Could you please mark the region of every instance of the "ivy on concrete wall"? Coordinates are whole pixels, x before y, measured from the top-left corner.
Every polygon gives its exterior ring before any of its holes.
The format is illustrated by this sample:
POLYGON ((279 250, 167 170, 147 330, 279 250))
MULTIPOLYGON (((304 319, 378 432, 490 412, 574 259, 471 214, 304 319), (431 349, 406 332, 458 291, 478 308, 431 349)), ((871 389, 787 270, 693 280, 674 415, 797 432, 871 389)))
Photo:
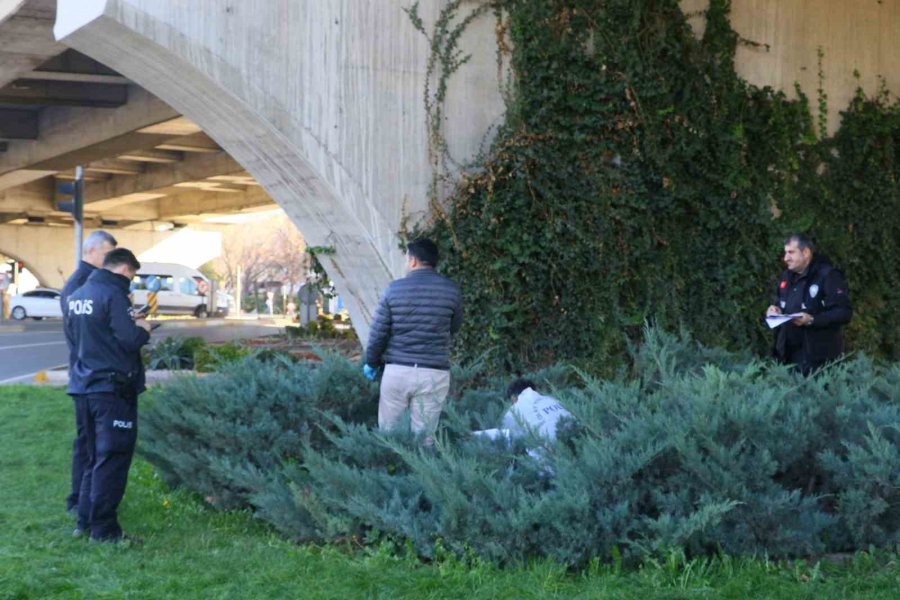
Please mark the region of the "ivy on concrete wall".
MULTIPOLYGON (((848 331, 851 347, 895 357, 900 353, 900 267, 897 249, 900 220, 897 186, 900 107, 886 92, 870 99, 861 93, 844 114, 841 129, 831 139, 819 137, 805 95, 793 101, 780 91, 752 86, 735 74, 735 46, 742 42, 730 26, 728 0, 711 0, 703 39, 696 38, 676 0, 498 0, 479 4, 479 13, 489 6, 497 16, 501 51, 510 53, 511 81, 507 118, 489 153, 457 183, 456 191, 419 231, 437 239, 446 258, 443 271, 462 284, 468 316, 457 349, 470 356, 489 350, 498 368, 517 369, 570 359, 596 372, 608 372, 621 362, 625 346, 648 318, 668 327, 686 327, 703 343, 767 352, 770 338, 761 321, 780 263, 782 236, 793 229, 809 231, 849 277, 858 315, 848 331)), ((450 2, 432 33, 434 74, 442 91, 465 59, 457 47, 465 3, 450 2)), ((410 16, 425 30, 414 5, 410 16)))

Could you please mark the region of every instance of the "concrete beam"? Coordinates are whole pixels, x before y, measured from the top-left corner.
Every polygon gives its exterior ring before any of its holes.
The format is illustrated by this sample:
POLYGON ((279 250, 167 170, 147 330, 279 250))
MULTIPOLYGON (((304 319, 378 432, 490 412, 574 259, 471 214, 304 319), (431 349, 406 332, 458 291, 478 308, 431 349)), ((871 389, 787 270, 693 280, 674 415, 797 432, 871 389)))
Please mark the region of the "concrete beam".
POLYGON ((39 74, 46 71, 55 72, 63 72, 67 74, 83 74, 113 76, 119 76, 119 74, 105 65, 73 49, 67 49, 43 63, 35 72, 39 74))
POLYGON ((0 191, 0 212, 4 213, 33 212, 48 212, 53 210, 54 184, 52 178, 47 178, 8 190, 0 191))
POLYGON ((29 140, 35 140, 38 136, 38 113, 34 110, 4 109, 0 109, 0 138, 6 139, 29 140))
POLYGON ((171 164, 147 164, 145 172, 137 177, 114 177, 110 181, 99 184, 90 184, 85 187, 86 205, 97 201, 156 191, 172 187, 184 182, 200 181, 216 175, 224 175, 244 172, 244 168, 224 152, 220 151, 214 154, 196 154, 187 156, 184 161, 171 164))
POLYGON ((134 222, 145 222, 161 220, 158 204, 158 200, 149 201, 129 204, 122 204, 110 206, 98 211, 92 206, 90 211, 86 209, 85 216, 97 219, 101 219, 134 222))
POLYGON ((0 24, 1 24, 13 16, 19 11, 21 7, 27 0, 0 0, 0 24))
POLYGON ((0 225, 7 224, 13 222, 20 221, 27 218, 27 213, 22 212, 16 213, 10 213, 0 212, 0 225))
POLYGON ((126 160, 114 159, 104 159, 104 160, 89 162, 84 169, 96 172, 113 174, 118 175, 139 175, 145 171, 145 166, 141 163, 126 160))
POLYGON ((204 181, 193 181, 176 184, 176 188, 187 188, 206 191, 211 191, 225 193, 239 194, 246 191, 246 187, 218 181, 202 180, 204 181))
MULTIPOLYGON (((85 171, 83 178, 85 182, 101 182, 111 180, 111 176, 101 173, 85 171)), ((63 171, 55 174, 55 179, 66 181, 73 181, 75 177, 74 171, 63 171)))
POLYGON ((57 0, 0 0, 0 24, 7 18, 16 15, 24 17, 38 18, 51 20, 56 16, 57 0))
MULTIPOLYGON (((121 160, 139 162, 160 163, 169 164, 178 162, 184 159, 184 153, 165 150, 154 149, 139 150, 122 154, 117 157, 121 160)), ((138 133, 144 133, 143 130, 138 133)))
POLYGON ((228 214, 268 206, 277 207, 273 199, 261 189, 253 190, 237 194, 216 192, 197 192, 166 197, 158 201, 158 219, 171 221, 191 218, 199 215, 228 214))
POLYGON ((110 84, 127 85, 131 83, 127 78, 116 75, 88 74, 39 70, 26 73, 18 79, 23 80, 32 80, 66 82, 74 82, 92 84, 110 84))
POLYGON ((67 81, 50 81, 26 79, 19 79, 0 89, 0 103, 48 106, 70 106, 104 108, 116 108, 126 103, 128 86, 118 85, 91 84, 67 81))
POLYGON ((55 175, 57 171, 37 169, 23 169, 0 175, 0 191, 22 185, 47 177, 55 175))
POLYGON ((21 174, 17 176, 12 172, 26 169, 41 171, 56 171, 73 167, 81 162, 100 159, 132 150, 151 147, 166 140, 167 136, 147 134, 132 134, 137 129, 169 120, 177 116, 176 112, 167 104, 140 88, 132 87, 129 91, 129 102, 116 110, 102 110, 66 107, 53 107, 42 110, 37 121, 41 139, 33 143, 12 145, 0 158, 0 190, 23 183, 21 174))
MULTIPOLYGON (((101 200, 87 204, 84 210, 94 213, 101 213, 115 210, 118 211, 121 207, 138 204, 142 205, 142 210, 151 205, 151 201, 160 199, 167 196, 168 192, 160 192, 158 193, 136 193, 105 200, 101 200)), ((155 212, 146 218, 155 218, 155 212)))
POLYGON ((195 123, 185 117, 181 116, 165 122, 146 127, 139 130, 140 133, 149 133, 169 135, 173 137, 180 136, 185 136, 202 133, 202 129, 195 123))
MULTIPOLYGON (((0 5, 0 21, 0 37, 3 41, 0 51, 0 87, 17 79, 24 73, 30 72, 50 58, 66 50, 65 46, 56 42, 52 32, 53 23, 51 14, 42 9, 38 11, 41 3, 33 0, 27 3, 6 3, 5 7, 0 5)), ((51 2, 45 2, 43 9, 51 2)))
POLYGON ((85 206, 86 215, 108 219, 139 221, 189 221, 196 220, 202 216, 228 214, 267 207, 275 208, 277 204, 260 188, 251 188, 250 190, 239 192, 226 192, 211 190, 193 190, 167 194, 136 194, 119 198, 94 202, 85 206))
POLYGON ((196 153, 212 153, 219 152, 223 149, 206 134, 201 132, 181 137, 173 141, 162 144, 156 147, 162 150, 196 153))

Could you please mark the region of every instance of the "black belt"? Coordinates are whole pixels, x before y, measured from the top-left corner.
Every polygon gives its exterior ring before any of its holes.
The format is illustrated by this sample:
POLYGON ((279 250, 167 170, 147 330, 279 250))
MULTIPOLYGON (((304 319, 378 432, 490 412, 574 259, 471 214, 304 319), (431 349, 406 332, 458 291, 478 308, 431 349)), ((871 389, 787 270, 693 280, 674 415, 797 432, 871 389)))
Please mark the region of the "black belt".
POLYGON ((386 364, 416 368, 425 368, 444 371, 448 371, 451 370, 447 367, 441 366, 434 366, 429 364, 423 363, 416 363, 396 361, 392 361, 386 364))

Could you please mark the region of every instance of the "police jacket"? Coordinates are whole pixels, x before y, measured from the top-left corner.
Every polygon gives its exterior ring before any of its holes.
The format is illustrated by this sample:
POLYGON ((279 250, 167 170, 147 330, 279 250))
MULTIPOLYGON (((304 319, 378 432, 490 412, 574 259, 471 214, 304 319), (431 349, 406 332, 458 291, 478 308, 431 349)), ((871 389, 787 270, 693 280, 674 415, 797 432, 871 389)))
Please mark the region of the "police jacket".
POLYGON ((70 371, 77 357, 74 346, 74 341, 71 337, 68 329, 66 325, 68 313, 67 304, 67 298, 82 286, 87 280, 91 273, 95 271, 96 267, 82 260, 77 269, 67 280, 61 292, 60 299, 63 321, 63 327, 69 353, 69 365, 70 371))
POLYGON ((811 315, 814 319, 811 325, 799 327, 789 322, 776 329, 774 356, 780 360, 786 360, 788 346, 799 347, 805 352, 812 366, 816 367, 839 357, 843 352, 843 343, 841 327, 851 321, 852 313, 848 286, 843 274, 822 257, 814 257, 805 274, 798 274, 786 269, 779 278, 773 303, 786 314, 804 312, 811 315))
POLYGON ((461 293, 457 285, 431 268, 422 268, 411 271, 407 276, 391 282, 380 301, 372 324, 366 351, 366 363, 375 368, 385 363, 445 370, 449 370, 450 338, 462 325, 462 304, 461 293))
POLYGON ((556 399, 550 396, 541 395, 529 387, 520 393, 516 401, 504 416, 501 427, 510 431, 511 437, 521 437, 527 435, 531 430, 535 435, 551 440, 555 440, 559 421, 565 418, 572 418, 571 413, 556 399))
POLYGON ((140 393, 145 389, 144 373, 139 349, 148 342, 150 334, 135 324, 132 317, 133 311, 128 295, 130 283, 127 278, 105 269, 98 269, 91 274, 83 286, 68 297, 66 309, 66 322, 68 333, 74 341, 76 359, 70 373, 70 379, 67 391, 71 394, 112 393, 140 393))

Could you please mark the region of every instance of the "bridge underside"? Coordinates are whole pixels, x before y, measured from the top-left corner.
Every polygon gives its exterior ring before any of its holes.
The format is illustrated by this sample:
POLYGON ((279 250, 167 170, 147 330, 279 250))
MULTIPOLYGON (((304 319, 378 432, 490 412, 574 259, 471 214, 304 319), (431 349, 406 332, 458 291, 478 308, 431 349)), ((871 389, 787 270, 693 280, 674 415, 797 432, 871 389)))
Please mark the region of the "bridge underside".
MULTIPOLYGON (((503 116, 502 89, 507 71, 498 62, 498 28, 492 11, 471 23, 460 40, 461 52, 472 57, 451 79, 441 127, 452 160, 434 163, 424 94, 433 90, 437 75, 427 69, 432 47, 407 15, 408 0, 113 0, 27 0, 0 17, 0 119, 0 136, 9 138, 0 163, 0 218, 12 223, 65 221, 65 216, 52 208, 52 179, 69 177, 74 164, 88 164, 90 213, 95 222, 144 227, 149 222, 185 223, 210 207, 252 209, 265 195, 283 207, 311 245, 334 247, 325 264, 340 290, 363 340, 381 289, 404 266, 397 230, 427 214, 434 169, 447 170, 477 154, 503 116), (71 81, 89 86, 75 94, 71 81), (55 17, 54 37, 48 30, 55 17)), ((882 75, 890 89, 900 89, 900 55, 896 33, 900 26, 900 0, 865 3, 825 0, 815 3, 787 3, 780 0, 734 0, 732 14, 736 30, 752 43, 738 46, 737 69, 751 82, 792 91, 796 81, 811 95, 818 86, 817 49, 824 48, 825 90, 833 107, 828 121, 833 128, 858 83, 874 92, 882 75)), ((445 0, 420 0, 419 13, 428 31, 449 2, 445 0)), ((681 0, 699 34, 709 0, 681 0)), ((482 5, 475 1, 462 3, 462 15, 482 5)))
POLYGON ((114 69, 56 41, 52 31, 57 9, 55 0, 29 0, 10 15, 0 15, 0 224, 42 226, 69 226, 72 217, 57 209, 57 183, 73 178, 76 164, 86 168, 86 222, 87 226, 154 229, 182 226, 203 221, 208 215, 273 206, 257 182, 197 125, 114 69))

